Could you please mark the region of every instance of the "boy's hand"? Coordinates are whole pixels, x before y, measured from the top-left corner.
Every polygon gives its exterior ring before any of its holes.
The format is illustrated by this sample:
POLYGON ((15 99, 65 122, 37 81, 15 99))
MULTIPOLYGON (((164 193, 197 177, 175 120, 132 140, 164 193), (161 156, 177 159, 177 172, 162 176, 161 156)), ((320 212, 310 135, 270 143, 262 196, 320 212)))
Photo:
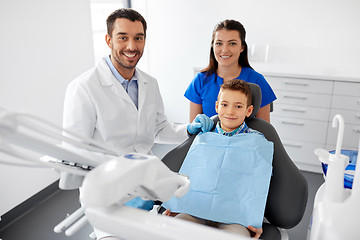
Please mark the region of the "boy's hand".
POLYGON ((256 238, 254 239, 259 239, 259 238, 261 235, 263 231, 262 227, 260 228, 256 228, 252 226, 248 226, 247 228, 249 229, 251 233, 251 237, 256 238))
POLYGON ((207 116, 204 114, 198 114, 195 118, 192 123, 188 124, 187 129, 190 134, 195 134, 201 131, 205 133, 211 130, 214 124, 213 120, 212 120, 207 116))

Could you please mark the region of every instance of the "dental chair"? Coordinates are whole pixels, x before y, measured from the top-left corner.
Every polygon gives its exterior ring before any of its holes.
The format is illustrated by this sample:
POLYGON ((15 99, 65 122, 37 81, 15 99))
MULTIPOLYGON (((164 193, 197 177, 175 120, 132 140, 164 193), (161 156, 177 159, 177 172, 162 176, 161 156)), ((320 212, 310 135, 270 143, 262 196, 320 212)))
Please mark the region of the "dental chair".
MULTIPOLYGON (((272 240, 289 239, 286 230, 295 227, 301 220, 305 211, 308 195, 308 188, 306 180, 302 174, 292 161, 286 152, 282 143, 274 127, 269 123, 261 119, 254 117, 260 108, 261 98, 261 91, 258 85, 249 83, 252 94, 252 98, 254 109, 252 114, 245 120, 247 125, 251 128, 259 131, 264 134, 267 140, 274 143, 273 166, 273 174, 271 178, 267 201, 265 211, 265 220, 263 226, 263 232, 260 238, 267 240, 272 240)), ((178 172, 196 135, 193 135, 183 143, 165 155, 162 160, 172 171, 178 172)), ((211 117, 216 124, 219 120, 218 116, 211 117)))

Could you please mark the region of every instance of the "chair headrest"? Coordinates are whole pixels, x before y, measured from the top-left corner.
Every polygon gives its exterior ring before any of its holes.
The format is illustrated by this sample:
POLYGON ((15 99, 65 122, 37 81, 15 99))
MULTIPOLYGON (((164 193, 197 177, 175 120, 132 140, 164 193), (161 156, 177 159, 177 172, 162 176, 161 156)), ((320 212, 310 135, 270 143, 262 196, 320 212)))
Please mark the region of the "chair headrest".
POLYGON ((253 110, 252 114, 248 117, 247 116, 246 120, 251 119, 255 116, 260 108, 262 99, 262 96, 260 87, 256 84, 252 83, 248 83, 250 87, 251 93, 252 91, 252 100, 253 110))

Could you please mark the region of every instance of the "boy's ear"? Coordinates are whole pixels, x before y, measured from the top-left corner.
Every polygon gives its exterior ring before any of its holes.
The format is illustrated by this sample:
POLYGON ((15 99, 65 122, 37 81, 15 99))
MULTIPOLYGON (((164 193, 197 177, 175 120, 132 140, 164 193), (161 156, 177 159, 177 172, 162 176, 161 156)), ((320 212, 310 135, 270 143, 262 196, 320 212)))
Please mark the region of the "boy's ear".
POLYGON ((216 103, 215 108, 217 114, 218 112, 218 101, 216 101, 215 105, 216 103))
POLYGON ((247 108, 247 112, 246 116, 248 117, 252 114, 253 110, 253 105, 251 105, 247 108))

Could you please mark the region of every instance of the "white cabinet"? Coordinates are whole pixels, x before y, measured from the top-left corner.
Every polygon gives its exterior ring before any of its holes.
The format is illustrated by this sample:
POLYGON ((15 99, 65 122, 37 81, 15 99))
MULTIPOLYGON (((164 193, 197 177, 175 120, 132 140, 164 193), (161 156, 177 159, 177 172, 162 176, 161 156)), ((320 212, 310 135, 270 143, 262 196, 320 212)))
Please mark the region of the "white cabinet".
POLYGON ((282 141, 288 153, 298 167, 303 170, 317 172, 322 172, 320 163, 314 153, 314 149, 318 148, 335 149, 338 128, 334 129, 331 125, 334 114, 341 114, 345 120, 345 132, 344 136, 343 149, 356 149, 359 143, 360 131, 360 82, 342 82, 334 80, 327 80, 281 76, 277 76, 269 74, 265 76, 278 98, 274 103, 274 110, 271 114, 271 122, 277 130, 282 141))
POLYGON ((271 122, 277 130, 282 141, 289 155, 300 169, 310 171, 320 172, 321 168, 316 156, 314 154, 314 148, 325 148, 326 136, 328 129, 332 93, 333 91, 333 82, 320 80, 285 77, 265 76, 274 90, 278 98, 274 103, 274 111, 271 115, 271 122))
MULTIPOLYGON (((335 82, 334 87, 334 91, 332 99, 332 107, 330 117, 331 120, 335 114, 340 114, 343 116, 345 121, 345 125, 343 145, 343 149, 357 149, 359 145, 360 131, 360 83, 348 82, 335 82)), ((327 147, 335 147, 334 141, 337 137, 337 129, 332 128, 330 124, 328 131, 327 139, 326 143, 327 147)))

